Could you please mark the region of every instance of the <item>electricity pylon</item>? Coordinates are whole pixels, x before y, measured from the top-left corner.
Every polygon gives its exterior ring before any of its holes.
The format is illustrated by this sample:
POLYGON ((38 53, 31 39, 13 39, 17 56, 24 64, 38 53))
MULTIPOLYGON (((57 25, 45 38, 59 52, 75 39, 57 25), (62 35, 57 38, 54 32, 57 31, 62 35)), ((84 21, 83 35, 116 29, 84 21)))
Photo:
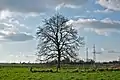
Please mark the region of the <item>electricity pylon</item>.
POLYGON ((88 48, 86 48, 86 62, 88 62, 88 48))
POLYGON ((96 67, 95 63, 96 61, 96 51, 95 47, 96 48, 94 43, 93 48, 93 58, 94 62, 93 67, 96 67))
POLYGON ((96 61, 96 48, 94 43, 93 48, 93 60, 96 61))
POLYGON ((93 57, 94 63, 94 67, 96 67, 95 62, 96 64, 96 54, 101 54, 103 52, 98 52, 96 51, 96 47, 94 43, 93 48, 93 57))

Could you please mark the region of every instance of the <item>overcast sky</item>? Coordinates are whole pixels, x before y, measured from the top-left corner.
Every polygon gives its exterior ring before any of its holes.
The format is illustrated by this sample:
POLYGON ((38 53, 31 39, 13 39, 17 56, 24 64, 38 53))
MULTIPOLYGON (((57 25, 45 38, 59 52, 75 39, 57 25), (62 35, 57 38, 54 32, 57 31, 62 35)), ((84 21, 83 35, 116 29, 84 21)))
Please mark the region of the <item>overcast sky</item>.
MULTIPOLYGON (((69 23, 73 24, 74 26, 78 31, 80 35, 85 37, 86 45, 89 49, 89 58, 93 59, 92 58, 93 54, 92 55, 92 50, 93 44, 96 44, 96 49, 98 52, 102 52, 102 54, 98 54, 97 57, 97 61, 107 61, 118 60, 118 56, 120 56, 120 49, 119 51, 120 45, 120 0, 0 0, 0 62, 17 62, 24 61, 29 62, 27 61, 35 62, 36 56, 34 55, 36 50, 36 45, 37 45, 35 37, 36 28, 40 25, 42 25, 42 20, 46 18, 48 18, 58 12, 62 14, 70 19, 69 23)), ((81 59, 85 59, 85 47, 81 49, 79 58, 80 57, 81 59)))

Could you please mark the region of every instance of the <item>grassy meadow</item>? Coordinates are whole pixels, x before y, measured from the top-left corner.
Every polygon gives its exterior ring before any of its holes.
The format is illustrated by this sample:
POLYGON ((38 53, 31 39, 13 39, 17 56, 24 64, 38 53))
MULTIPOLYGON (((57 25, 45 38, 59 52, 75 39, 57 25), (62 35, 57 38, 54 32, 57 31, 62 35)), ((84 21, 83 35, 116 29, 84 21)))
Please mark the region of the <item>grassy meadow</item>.
POLYGON ((34 66, 33 71, 36 71, 49 70, 49 69, 53 71, 54 72, 32 72, 30 71, 30 67, 23 67, 21 66, 17 67, 19 66, 15 67, 16 66, 12 67, 8 66, 6 67, 0 67, 0 80, 120 80, 120 70, 116 70, 112 71, 114 70, 108 71, 106 70, 102 71, 104 70, 98 71, 83 71, 83 69, 79 68, 62 68, 59 72, 55 72, 56 70, 56 68, 55 67, 49 68, 42 67, 40 68, 35 68, 34 66))

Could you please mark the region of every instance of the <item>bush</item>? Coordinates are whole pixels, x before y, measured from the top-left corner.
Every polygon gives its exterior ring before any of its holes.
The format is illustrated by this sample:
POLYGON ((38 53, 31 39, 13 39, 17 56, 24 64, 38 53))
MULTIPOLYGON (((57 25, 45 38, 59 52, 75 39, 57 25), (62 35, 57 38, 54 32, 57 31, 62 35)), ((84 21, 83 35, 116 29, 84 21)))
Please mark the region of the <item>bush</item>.
POLYGON ((120 69, 116 68, 114 69, 112 70, 114 71, 120 71, 120 69))
POLYGON ((52 69, 48 70, 32 70, 32 68, 30 68, 30 71, 33 72, 54 72, 52 69))
POLYGON ((97 70, 98 71, 101 71, 99 72, 104 71, 108 71, 106 69, 102 68, 97 70))
POLYGON ((75 72, 79 72, 79 70, 78 69, 71 71, 74 73, 75 72))

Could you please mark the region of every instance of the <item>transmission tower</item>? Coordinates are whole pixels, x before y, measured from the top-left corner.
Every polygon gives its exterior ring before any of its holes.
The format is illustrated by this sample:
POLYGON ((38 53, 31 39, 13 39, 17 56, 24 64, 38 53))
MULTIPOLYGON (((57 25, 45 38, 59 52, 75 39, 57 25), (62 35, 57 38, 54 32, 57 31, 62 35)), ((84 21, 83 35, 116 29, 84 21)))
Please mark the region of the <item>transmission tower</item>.
POLYGON ((94 43, 93 48, 93 58, 94 62, 93 66, 95 69, 96 65, 95 63, 96 61, 96 48, 94 43))
POLYGON ((118 61, 120 62, 120 56, 117 57, 119 57, 118 61))
POLYGON ((120 56, 117 56, 119 57, 118 61, 120 66, 120 56))
POLYGON ((88 48, 86 48, 86 62, 88 62, 88 48))
POLYGON ((96 61, 96 48, 94 43, 93 48, 93 60, 96 61))

